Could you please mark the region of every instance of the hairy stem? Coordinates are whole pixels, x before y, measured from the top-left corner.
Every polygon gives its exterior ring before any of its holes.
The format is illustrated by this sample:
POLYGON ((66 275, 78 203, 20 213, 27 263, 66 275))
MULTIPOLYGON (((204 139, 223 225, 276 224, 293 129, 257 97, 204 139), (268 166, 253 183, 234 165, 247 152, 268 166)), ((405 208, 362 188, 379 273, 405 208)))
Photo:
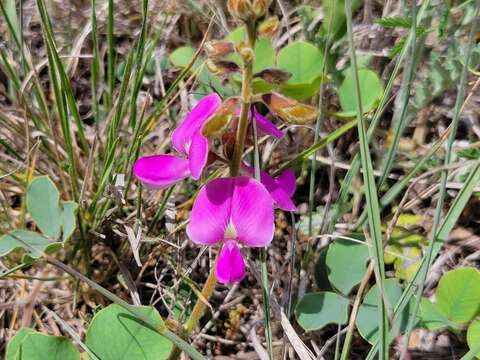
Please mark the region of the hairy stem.
MULTIPOLYGON (((236 135, 236 139, 233 157, 230 166, 230 176, 237 176, 239 172, 241 161, 243 155, 245 142, 248 126, 248 116, 251 104, 252 85, 251 87, 253 72, 253 58, 251 60, 245 63, 243 71, 241 96, 242 106, 236 135)), ((246 24, 247 44, 253 51, 256 39, 256 26, 254 22, 250 22, 246 24)))

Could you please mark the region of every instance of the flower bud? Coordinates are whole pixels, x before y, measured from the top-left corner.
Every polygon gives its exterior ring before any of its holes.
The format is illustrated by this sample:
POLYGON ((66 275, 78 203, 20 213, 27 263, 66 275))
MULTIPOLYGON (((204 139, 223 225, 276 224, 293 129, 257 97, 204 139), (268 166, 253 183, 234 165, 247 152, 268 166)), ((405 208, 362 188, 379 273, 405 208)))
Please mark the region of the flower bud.
POLYGON ((227 76, 232 73, 238 72, 240 69, 238 65, 233 62, 220 60, 220 61, 207 60, 206 65, 209 71, 213 74, 217 76, 227 76))
POLYGON ((315 107, 301 103, 277 93, 271 92, 262 95, 262 100, 272 113, 276 115, 286 122, 296 124, 304 124, 315 120, 318 115, 318 111, 315 107))
POLYGON ((271 38, 277 33, 280 27, 280 23, 278 18, 279 17, 275 16, 267 19, 261 23, 258 27, 258 34, 260 37, 271 38))
POLYGON ((290 72, 284 70, 272 68, 268 68, 261 71, 253 75, 254 78, 260 78, 267 82, 268 83, 275 85, 280 85, 288 81, 289 79, 292 75, 290 72))
POLYGON ((210 41, 205 44, 205 49, 207 53, 210 58, 215 60, 219 60, 232 53, 236 50, 233 43, 229 41, 219 40, 212 40, 214 41, 210 41))
POLYGON ((241 57, 244 64, 249 64, 253 62, 254 60, 254 50, 250 47, 244 42, 242 41, 237 45, 236 50, 237 52, 240 56, 241 57))

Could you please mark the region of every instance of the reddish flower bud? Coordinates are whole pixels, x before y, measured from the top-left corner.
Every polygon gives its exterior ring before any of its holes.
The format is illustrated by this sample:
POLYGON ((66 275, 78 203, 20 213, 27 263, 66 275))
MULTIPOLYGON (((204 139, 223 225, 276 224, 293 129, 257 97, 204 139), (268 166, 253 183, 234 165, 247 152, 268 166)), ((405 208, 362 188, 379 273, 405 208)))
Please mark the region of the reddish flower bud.
POLYGON ((218 60, 234 52, 235 48, 233 43, 229 41, 219 40, 212 40, 214 41, 210 41, 205 44, 205 49, 208 55, 211 59, 218 60))
POLYGON ((315 107, 301 103, 277 93, 271 92, 272 93, 262 94, 262 100, 271 112, 279 117, 284 121, 288 123, 300 124, 304 124, 315 120, 318 115, 318 111, 315 107))

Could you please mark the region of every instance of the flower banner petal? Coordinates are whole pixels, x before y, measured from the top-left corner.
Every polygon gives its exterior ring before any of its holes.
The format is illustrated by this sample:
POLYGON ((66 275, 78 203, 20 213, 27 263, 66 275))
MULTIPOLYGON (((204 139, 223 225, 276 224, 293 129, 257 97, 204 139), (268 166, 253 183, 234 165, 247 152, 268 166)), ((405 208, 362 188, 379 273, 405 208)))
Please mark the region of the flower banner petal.
POLYGON ((220 178, 212 181, 205 185, 200 191, 193 205, 189 223, 186 229, 187 234, 191 240, 195 243, 203 245, 212 245, 220 241, 224 240, 224 235, 230 220, 231 207, 234 182, 234 178, 220 178))
POLYGON ((212 116, 221 104, 221 99, 219 95, 215 93, 213 93, 201 99, 186 117, 182 123, 172 132, 172 144, 174 149, 186 156, 188 151, 188 147, 194 134, 201 129, 202 126, 209 117, 212 116))
POLYGON ((170 186, 186 178, 190 175, 189 164, 187 160, 168 154, 163 154, 161 155, 154 155, 141 157, 134 163, 133 170, 135 177, 148 187, 153 188, 162 188, 170 186))
POLYGON ((236 242, 237 241, 231 240, 227 240, 223 246, 218 256, 216 267, 216 277, 219 282, 224 284, 228 284, 240 282, 245 276, 245 262, 236 242))
POLYGON ((272 197, 261 183, 247 176, 239 176, 234 178, 234 187, 231 208, 231 220, 237 235, 237 239, 246 245, 253 247, 260 247, 268 245, 273 240, 274 226, 274 213, 272 197))

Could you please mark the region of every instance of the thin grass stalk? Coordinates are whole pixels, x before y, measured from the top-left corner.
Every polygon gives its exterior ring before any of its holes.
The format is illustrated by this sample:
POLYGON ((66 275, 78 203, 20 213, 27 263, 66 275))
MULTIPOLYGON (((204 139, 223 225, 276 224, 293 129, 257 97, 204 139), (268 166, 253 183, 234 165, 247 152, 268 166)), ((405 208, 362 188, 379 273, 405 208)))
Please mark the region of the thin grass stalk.
MULTIPOLYGON (((268 270, 267 261, 268 255, 266 247, 262 247, 260 250, 261 274, 263 299, 264 315, 265 335, 269 360, 274 360, 273 349, 273 341, 271 321, 270 292, 268 276, 268 270)), ((260 182, 261 181, 259 148, 258 141, 257 124, 254 115, 251 110, 250 118, 251 116, 252 121, 254 144, 254 165, 255 179, 260 182)))
POLYGON ((418 313, 421 296, 422 296, 428 271, 434 257, 434 247, 438 230, 441 222, 445 197, 447 190, 447 181, 449 173, 448 168, 452 160, 452 148, 456 137, 462 106, 465 96, 465 90, 467 82, 469 64, 474 44, 474 39, 477 29, 480 4, 480 0, 477 0, 476 14, 472 23, 468 39, 468 45, 465 62, 462 69, 460 80, 458 87, 456 101, 454 109, 454 113, 451 124, 452 126, 447 143, 444 161, 444 166, 446 169, 441 172, 440 185, 440 190, 435 211, 432 229, 426 256, 425 266, 421 267, 420 281, 417 285, 417 292, 415 297, 413 310, 410 314, 402 352, 400 360, 403 360, 405 357, 410 335, 416 321, 416 314, 418 313))
POLYGON ((106 96, 106 107, 108 112, 112 109, 113 105, 114 79, 115 81, 115 59, 114 50, 115 46, 114 35, 114 0, 108 0, 107 17, 107 86, 108 90, 106 96))
MULTIPOLYGON (((414 34, 410 32, 405 42, 405 44, 397 59, 394 69, 388 81, 378 107, 375 112, 367 132, 367 138, 369 143, 373 137, 374 132, 379 122, 381 117, 385 110, 389 101, 389 97, 393 87, 395 80, 401 69, 403 61, 407 54, 414 34)), ((332 217, 331 226, 337 222, 348 207, 346 206, 348 199, 351 185, 360 168, 360 160, 358 154, 352 159, 350 168, 343 180, 332 217)), ((425 0, 422 4, 417 17, 417 27, 423 19, 430 4, 430 0, 425 0)))
POLYGON ((98 87, 98 82, 100 75, 100 57, 98 43, 98 33, 96 13, 96 0, 91 0, 91 19, 92 29, 91 34, 93 53, 93 57, 91 67, 91 79, 92 99, 93 109, 95 116, 95 123, 97 131, 97 136, 99 133, 98 124, 100 120, 99 99, 97 91, 98 87))
POLYGON ((412 35, 407 62, 407 67, 405 75, 402 80, 401 87, 398 96, 398 101, 395 102, 395 106, 392 123, 393 133, 394 134, 392 143, 389 147, 381 169, 381 175, 377 183, 377 187, 381 188, 388 176, 392 168, 401 138, 407 125, 408 104, 409 102, 411 86, 414 79, 416 64, 417 34, 417 8, 416 1, 412 1, 412 16, 410 32, 412 35))
POLYGON ((359 82, 355 51, 353 41, 352 17, 351 0, 345 0, 345 10, 347 25, 347 30, 352 73, 354 78, 356 102, 357 127, 359 133, 361 160, 365 190, 366 204, 368 211, 369 228, 372 240, 372 253, 375 264, 375 270, 376 280, 379 288, 378 301, 378 317, 380 348, 380 359, 388 359, 389 354, 387 341, 388 335, 388 321, 386 308, 383 297, 384 291, 384 282, 385 278, 383 252, 383 245, 380 214, 377 191, 375 181, 367 136, 365 129, 361 99, 360 86, 359 82))

